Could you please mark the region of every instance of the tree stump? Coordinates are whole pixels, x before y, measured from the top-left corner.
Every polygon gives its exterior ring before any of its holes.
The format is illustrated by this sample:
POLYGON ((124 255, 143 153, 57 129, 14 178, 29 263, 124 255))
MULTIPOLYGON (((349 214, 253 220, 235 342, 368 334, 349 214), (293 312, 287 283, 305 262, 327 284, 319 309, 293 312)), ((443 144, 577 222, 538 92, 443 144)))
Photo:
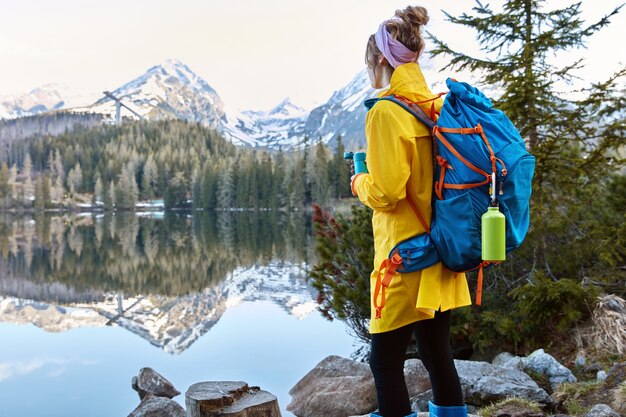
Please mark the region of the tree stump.
POLYGON ((188 417, 282 417, 279 408, 277 398, 272 394, 257 387, 249 387, 247 383, 240 381, 213 381, 193 384, 187 391, 185 400, 188 417))

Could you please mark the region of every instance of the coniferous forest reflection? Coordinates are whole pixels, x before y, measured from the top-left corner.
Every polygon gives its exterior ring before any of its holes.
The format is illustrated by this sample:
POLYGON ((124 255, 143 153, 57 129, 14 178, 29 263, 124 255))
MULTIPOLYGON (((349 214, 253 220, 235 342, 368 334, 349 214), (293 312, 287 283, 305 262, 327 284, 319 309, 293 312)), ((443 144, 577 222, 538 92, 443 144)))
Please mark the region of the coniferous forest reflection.
POLYGON ((156 218, 141 216, 132 213, 56 215, 47 213, 31 216, 4 214, 0 219, 0 277, 6 282, 1 290, 5 295, 56 302, 95 301, 103 292, 120 291, 127 295, 144 294, 179 296, 215 286, 236 268, 264 265, 275 259, 296 263, 306 262, 312 255, 310 217, 301 213, 253 212, 197 212, 192 215, 168 212, 156 218))

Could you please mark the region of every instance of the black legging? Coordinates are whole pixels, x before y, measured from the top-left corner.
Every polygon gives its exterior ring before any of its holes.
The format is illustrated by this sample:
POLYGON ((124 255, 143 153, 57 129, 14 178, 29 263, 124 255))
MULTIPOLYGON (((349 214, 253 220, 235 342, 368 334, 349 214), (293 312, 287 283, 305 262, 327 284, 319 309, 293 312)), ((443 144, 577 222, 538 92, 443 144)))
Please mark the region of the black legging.
POLYGON ((442 313, 437 312, 433 319, 419 321, 392 331, 382 333, 372 334, 371 342, 370 367, 374 377, 376 387, 379 412, 383 417, 405 417, 411 413, 410 402, 404 376, 404 365, 406 352, 412 333, 415 333, 419 355, 429 374, 433 392, 434 403, 439 406, 458 406, 463 405, 463 395, 457 372, 454 364, 450 342, 450 310, 442 313))

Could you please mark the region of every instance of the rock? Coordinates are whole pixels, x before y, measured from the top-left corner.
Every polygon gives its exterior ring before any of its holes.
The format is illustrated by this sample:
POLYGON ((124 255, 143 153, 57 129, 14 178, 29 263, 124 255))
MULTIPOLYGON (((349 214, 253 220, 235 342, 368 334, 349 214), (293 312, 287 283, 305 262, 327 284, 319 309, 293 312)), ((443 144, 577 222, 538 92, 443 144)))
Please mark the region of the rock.
POLYGON ((530 370, 539 374, 546 375, 553 390, 560 384, 566 382, 576 382, 577 380, 570 370, 563 366, 553 357, 549 354, 545 353, 543 349, 539 349, 527 357, 522 358, 523 369, 526 371, 530 370))
POLYGON ((185 395, 185 401, 189 417, 281 417, 277 399, 274 395, 257 387, 249 387, 247 383, 240 381, 213 381, 196 383, 188 389, 185 395))
MULTIPOLYGON (((375 388, 369 365, 336 356, 330 356, 323 360, 291 389, 292 401, 286 408, 298 417, 320 417, 325 416, 341 417, 367 414, 377 409, 375 388)), ((480 362, 456 360, 455 364, 458 371, 466 402, 470 406, 485 406, 508 397, 521 397, 543 404, 552 404, 552 400, 545 390, 541 389, 528 375, 517 369, 494 366, 486 362, 480 362)), ((416 410, 427 411, 427 401, 433 399, 428 374, 420 361, 412 359, 405 362, 405 377, 411 400, 416 410)))
POLYGON ((375 388, 373 378, 368 364, 354 361, 337 356, 329 356, 321 361, 290 390, 292 401, 286 408, 298 417, 340 417, 366 414, 376 409, 377 405, 375 388))
POLYGON ((131 384, 133 389, 138 392, 140 399, 144 399, 147 394, 150 393, 157 397, 165 397, 170 399, 180 394, 180 392, 166 379, 161 375, 149 367, 141 368, 138 376, 132 378, 132 382, 131 384))
POLYGON ((593 407, 584 417, 620 417, 620 414, 615 411, 607 405, 603 404, 598 404, 593 407))
POLYGON ((492 365, 497 366, 502 366, 510 360, 518 357, 506 352, 502 352, 494 357, 491 363, 492 365))
POLYGON ((462 361, 456 359, 455 363, 464 393, 466 403, 478 406, 486 406, 492 403, 511 397, 518 397, 525 398, 538 403, 547 405, 553 403, 547 392, 541 388, 525 373, 513 368, 506 368, 499 366, 494 366, 486 362, 462 361))
POLYGON ((146 395, 139 405, 127 417, 186 417, 186 413, 183 407, 176 402, 168 398, 162 397, 157 397, 151 394, 146 394, 146 395))
POLYGON ((430 378, 428 373, 421 360, 415 359, 410 359, 406 361, 404 371, 409 397, 413 397, 419 394, 430 390, 431 388, 430 378))
POLYGON ((523 369, 522 358, 518 357, 506 352, 503 352, 496 356, 492 361, 492 365, 501 367, 521 370, 523 369))
POLYGON ((578 352, 574 361, 574 364, 579 367, 582 367, 586 365, 586 358, 583 352, 578 352))
POLYGON ((427 390, 414 396, 410 397, 412 409, 418 412, 422 411, 427 412, 428 410, 428 402, 433 400, 433 396, 432 389, 427 390))
POLYGON ((607 373, 605 371, 601 370, 602 371, 598 371, 596 375, 596 380, 599 381, 605 381, 607 377, 607 373))

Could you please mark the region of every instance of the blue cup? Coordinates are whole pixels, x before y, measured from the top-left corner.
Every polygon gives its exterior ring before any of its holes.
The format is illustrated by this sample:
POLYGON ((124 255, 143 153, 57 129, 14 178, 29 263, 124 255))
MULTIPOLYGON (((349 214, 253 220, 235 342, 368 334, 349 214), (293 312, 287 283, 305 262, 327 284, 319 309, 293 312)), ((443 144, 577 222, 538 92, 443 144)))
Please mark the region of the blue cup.
POLYGON ((366 162, 366 152, 344 152, 344 159, 349 159, 353 160, 354 164, 354 173, 357 174, 364 173, 368 173, 366 162))

